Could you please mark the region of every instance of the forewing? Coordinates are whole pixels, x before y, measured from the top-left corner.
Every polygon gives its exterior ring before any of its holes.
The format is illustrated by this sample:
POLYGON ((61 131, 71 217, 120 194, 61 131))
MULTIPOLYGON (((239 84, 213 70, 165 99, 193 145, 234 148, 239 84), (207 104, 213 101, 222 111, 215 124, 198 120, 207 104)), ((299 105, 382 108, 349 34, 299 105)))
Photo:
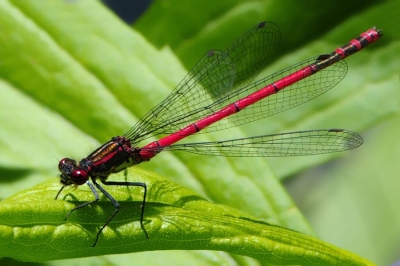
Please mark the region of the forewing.
POLYGON ((271 59, 277 49, 280 39, 280 34, 276 25, 269 22, 263 22, 254 27, 230 45, 228 48, 221 52, 213 51, 208 52, 196 65, 175 89, 171 93, 167 98, 155 107, 148 113, 132 128, 124 135, 134 143, 137 143, 149 137, 161 134, 170 134, 212 113, 222 106, 223 103, 219 104, 215 104, 248 84, 271 59))

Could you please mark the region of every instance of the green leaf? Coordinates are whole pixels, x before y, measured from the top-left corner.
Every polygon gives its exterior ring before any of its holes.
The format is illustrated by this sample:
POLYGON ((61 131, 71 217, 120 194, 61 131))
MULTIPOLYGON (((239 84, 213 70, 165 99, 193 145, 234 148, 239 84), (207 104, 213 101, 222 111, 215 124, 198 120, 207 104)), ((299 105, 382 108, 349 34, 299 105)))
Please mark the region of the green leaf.
MULTIPOLYGON (((152 107, 165 98, 186 73, 180 62, 188 68, 209 49, 223 48, 250 27, 262 20, 272 20, 280 26, 283 38, 283 47, 276 59, 261 75, 267 75, 312 56, 330 52, 373 25, 385 30, 382 40, 349 59, 349 74, 334 90, 303 106, 268 119, 267 127, 263 120, 237 129, 201 136, 201 140, 214 140, 306 129, 341 127, 360 132, 373 127, 388 119, 399 117, 399 30, 398 1, 367 1, 362 4, 337 1, 321 6, 317 0, 304 3, 296 1, 235 1, 184 3, 177 1, 157 1, 137 25, 143 35, 129 28, 96 1, 29 1, 13 0, 0 2, 0 96, 0 119, 2 126, 0 133, 0 198, 4 198, 57 175, 57 161, 64 157, 80 159, 111 137, 122 134, 152 107), (173 52, 163 46, 171 44, 173 52), (152 34, 150 28, 161 30, 152 34), (155 9, 161 4, 164 9, 155 9)), ((398 136, 379 133, 376 138, 367 139, 361 150, 365 157, 356 157, 359 151, 347 153, 334 167, 316 171, 319 177, 301 185, 290 193, 303 192, 300 198, 311 205, 305 212, 319 234, 325 239, 385 265, 395 259, 393 244, 398 234, 396 219, 386 219, 398 213, 395 197, 387 202, 378 200, 388 197, 387 190, 376 191, 372 181, 381 180, 386 187, 395 188, 395 166, 400 156, 393 151, 390 163, 386 158, 387 151, 380 147, 396 147, 398 136), (314 190, 319 180, 336 180, 342 178, 349 194, 335 193, 336 184, 327 183, 314 190), (383 215, 370 214, 370 192, 374 194, 377 209, 383 215), (348 179, 371 185, 363 190, 350 190, 360 186, 354 181, 349 186, 348 179), (337 213, 330 208, 330 200, 340 203, 337 213), (379 162, 380 171, 370 171, 369 166, 379 162), (382 243, 382 234, 393 240, 382 243), (376 226, 369 224, 372 215, 375 220, 376 226), (373 235, 373 239, 362 239, 366 235, 373 235), (360 227, 366 230, 353 235, 360 227), (380 145, 383 140, 391 145, 380 145), (376 141, 376 147, 367 146, 376 141), (350 232, 338 234, 342 229, 350 232), (347 208, 346 216, 341 212, 347 208)), ((247 213, 253 217, 247 222, 260 220, 312 235, 316 235, 277 179, 288 177, 337 157, 333 155, 297 158, 268 159, 252 158, 211 158, 175 153, 164 153, 143 166, 195 191, 209 200, 247 213)), ((265 264, 269 262, 251 260, 245 257, 209 251, 168 253, 171 263, 187 265, 188 261, 203 264, 265 264)), ((140 258, 149 262, 164 261, 165 253, 151 253, 126 255, 127 262, 140 258)), ((65 201, 53 221, 62 226, 69 226, 61 220, 72 205, 65 201)), ((106 218, 102 203, 84 211, 92 210, 93 216, 106 218)), ((93 196, 87 192, 80 194, 80 188, 75 191, 79 203, 93 196)), ((86 226, 85 236, 93 236, 99 224, 86 226)), ((122 265, 120 258, 105 257, 103 263, 122 265)), ((22 212, 13 214, 20 222, 29 219, 22 212)), ((83 228, 76 223, 68 233, 74 234, 83 228)), ((155 202, 149 209, 150 219, 157 209, 155 202)), ((112 238, 112 225, 103 232, 112 238)), ((136 229, 134 236, 141 239, 144 235, 136 229)), ((36 257, 39 253, 32 250, 26 256, 36 257)), ((113 211, 108 201, 104 206, 104 210, 113 211)), ((137 219, 129 225, 139 229, 137 219)), ((63 242, 73 241, 67 235, 63 242)), ((129 212, 129 220, 137 217, 129 212)), ((49 195, 50 205, 56 204, 49 195)), ((86 219, 76 214, 75 219, 86 219)), ((228 250, 228 244, 219 250, 228 250)), ((130 180, 141 180, 135 176, 130 180)))
MULTIPOLYGON (((24 261, 41 261, 99 255, 137 252, 155 250, 173 250, 177 249, 198 250, 222 250, 235 254, 244 255, 279 265, 295 264, 320 265, 372 265, 372 264, 349 252, 327 244, 319 240, 291 230, 265 223, 237 210, 224 206, 211 203, 191 191, 146 171, 136 171, 127 177, 148 184, 148 195, 146 204, 144 225, 149 235, 148 241, 139 224, 142 188, 108 187, 106 188, 121 204, 120 211, 100 236, 99 242, 95 248, 90 247, 99 228, 113 211, 114 207, 103 196, 101 201, 88 207, 77 210, 65 222, 63 218, 71 209, 82 201, 89 201, 93 199, 93 193, 87 188, 76 189, 64 189, 58 200, 53 199, 60 187, 58 180, 53 179, 17 194, 0 203, 0 256, 11 257, 24 261)), ((124 181, 124 175, 113 175, 120 181, 124 181)))

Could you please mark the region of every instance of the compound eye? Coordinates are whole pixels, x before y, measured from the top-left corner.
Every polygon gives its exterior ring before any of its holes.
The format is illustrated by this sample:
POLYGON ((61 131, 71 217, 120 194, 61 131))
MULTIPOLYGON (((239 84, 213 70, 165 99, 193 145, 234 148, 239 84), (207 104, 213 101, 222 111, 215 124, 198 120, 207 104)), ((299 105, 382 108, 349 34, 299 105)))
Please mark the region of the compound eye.
POLYGON ((69 171, 71 169, 75 167, 76 167, 76 161, 72 159, 66 158, 65 158, 61 160, 60 161, 58 165, 59 170, 63 173, 65 173, 69 171))
POLYGON ((87 172, 82 169, 76 169, 72 171, 70 176, 73 183, 77 185, 81 185, 85 183, 88 179, 88 175, 87 172))

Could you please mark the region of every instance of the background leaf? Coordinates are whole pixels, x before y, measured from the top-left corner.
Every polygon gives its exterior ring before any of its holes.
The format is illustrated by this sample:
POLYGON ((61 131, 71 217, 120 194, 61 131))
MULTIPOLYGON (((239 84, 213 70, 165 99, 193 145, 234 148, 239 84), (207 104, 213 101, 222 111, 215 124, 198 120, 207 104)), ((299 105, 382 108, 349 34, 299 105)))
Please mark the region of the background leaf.
MULTIPOLYGON (((124 133, 135 121, 166 96, 187 72, 173 54, 177 54, 187 69, 209 49, 221 49, 259 21, 272 20, 281 27, 283 47, 273 63, 260 76, 268 74, 309 57, 332 51, 371 26, 376 25, 384 30, 384 38, 348 60, 349 74, 334 90, 303 106, 268 119, 268 126, 260 129, 261 121, 237 129, 201 136, 202 140, 222 139, 304 129, 340 127, 363 133, 366 143, 358 150, 346 153, 343 158, 310 172, 303 172, 303 178, 289 180, 289 189, 319 236, 329 242, 352 251, 384 266, 397 259, 400 233, 397 225, 400 218, 395 204, 399 154, 395 148, 399 142, 394 129, 398 128, 399 84, 399 19, 396 12, 400 1, 365 1, 362 5, 339 1, 328 4, 312 1, 300 4, 296 1, 224 1, 211 4, 206 1, 181 2, 175 1, 156 1, 135 26, 143 35, 131 30, 95 1, 2 1, 0 5, 0 58, 1 94, 0 101, 2 128, 0 132, 0 197, 5 198, 23 189, 44 181, 44 176, 57 176, 56 163, 63 157, 81 158, 112 136, 124 133)), ((210 200, 242 210, 257 218, 309 234, 314 233, 274 176, 285 178, 344 154, 311 157, 271 159, 247 158, 243 159, 211 158, 181 154, 164 153, 144 166, 196 191, 210 200)), ((219 252, 193 252, 183 258, 193 261, 218 259, 220 265, 234 259, 239 264, 264 263, 237 256, 229 257, 219 252)), ((155 254, 134 254, 147 261, 158 260, 155 254)), ((106 257, 105 261, 116 264, 125 257, 106 257)))

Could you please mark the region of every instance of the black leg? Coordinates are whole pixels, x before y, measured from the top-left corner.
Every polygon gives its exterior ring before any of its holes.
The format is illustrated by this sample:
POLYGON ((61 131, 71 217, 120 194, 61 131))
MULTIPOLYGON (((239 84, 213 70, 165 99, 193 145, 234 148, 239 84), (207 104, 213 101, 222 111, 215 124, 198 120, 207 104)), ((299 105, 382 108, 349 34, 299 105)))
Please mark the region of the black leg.
POLYGON ((59 195, 66 186, 62 186, 58 192, 55 198, 55 201, 57 199, 59 195))
MULTIPOLYGON (((67 215, 65 219, 66 220, 67 220, 69 216, 70 216, 72 212, 78 209, 82 208, 91 204, 98 201, 99 200, 99 196, 97 192, 92 183, 88 182, 85 183, 88 185, 95 197, 95 200, 81 204, 71 210, 67 215)), ((57 195, 58 196, 59 192, 57 195)))
MULTIPOLYGON (((112 181, 108 182, 108 181, 101 180, 101 182, 105 185, 131 186, 140 186, 144 188, 144 195, 141 208, 141 215, 140 224, 144 232, 145 232, 146 238, 148 238, 148 234, 143 225, 144 211, 145 202, 147 193, 147 187, 145 183, 139 182, 118 182, 112 181)), ((115 207, 115 211, 113 212, 105 223, 97 233, 95 241, 92 247, 95 247, 98 241, 99 236, 100 234, 103 230, 115 216, 118 212, 120 207, 119 203, 102 187, 97 183, 95 179, 92 179, 92 181, 96 187, 97 188, 109 199, 114 206, 115 207)))
MULTIPOLYGON (((109 181, 101 180, 101 181, 104 185, 108 185, 127 186, 138 186, 143 187, 144 191, 144 193, 141 207, 141 211, 140 224, 146 236, 146 238, 149 238, 146 230, 143 224, 145 205, 147 193, 147 186, 145 183, 141 182, 125 182, 109 181)), ((115 206, 114 201, 118 204, 115 200, 115 199, 110 196, 107 192, 105 192, 103 188, 99 188, 111 201, 114 205, 115 206)), ((108 223, 114 216, 118 210, 111 216, 105 227, 108 223)), ((99 187, 99 185, 96 186, 99 187)))

